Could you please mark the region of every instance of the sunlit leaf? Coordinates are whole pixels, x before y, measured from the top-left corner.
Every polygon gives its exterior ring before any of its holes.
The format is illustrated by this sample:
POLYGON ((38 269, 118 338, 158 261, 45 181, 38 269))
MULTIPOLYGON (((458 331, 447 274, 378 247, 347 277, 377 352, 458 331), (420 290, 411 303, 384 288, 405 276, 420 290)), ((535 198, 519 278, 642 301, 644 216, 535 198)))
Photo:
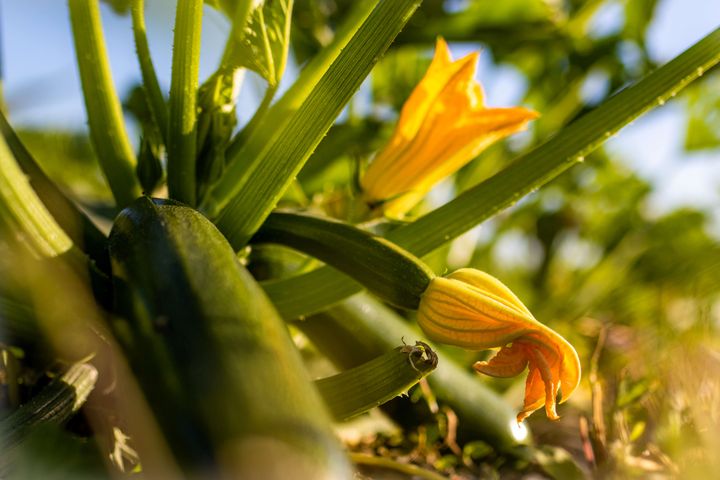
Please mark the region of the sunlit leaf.
POLYGON ((242 66, 254 71, 266 79, 271 86, 277 86, 284 71, 287 58, 291 15, 294 0, 265 0, 260 2, 253 8, 248 22, 245 27, 234 31, 238 45, 234 52, 233 59, 238 66, 242 66))

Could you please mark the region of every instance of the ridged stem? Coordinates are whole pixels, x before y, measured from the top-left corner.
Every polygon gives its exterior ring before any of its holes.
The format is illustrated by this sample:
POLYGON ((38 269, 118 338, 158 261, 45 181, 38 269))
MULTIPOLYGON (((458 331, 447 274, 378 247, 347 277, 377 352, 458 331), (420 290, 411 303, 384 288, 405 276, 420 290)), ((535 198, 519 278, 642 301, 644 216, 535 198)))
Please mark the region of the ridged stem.
POLYGON ((339 421, 346 420, 380 405, 405 392, 426 375, 432 372, 437 365, 437 356, 427 344, 418 341, 414 346, 408 345, 396 348, 356 367, 348 369, 336 375, 315 381, 315 384, 334 418, 339 421))
MULTIPOLYGON (((293 323, 331 360, 341 368, 351 368, 380 355, 395 347, 396 343, 405 339, 423 339, 432 346, 431 342, 394 312, 367 294, 359 294, 319 314, 293 323)), ((463 438, 487 440, 501 450, 510 450, 516 445, 528 442, 528 432, 525 426, 517 424, 514 410, 505 400, 482 383, 482 379, 457 365, 439 349, 433 348, 439 357, 438 368, 426 378, 435 396, 453 409, 460 419, 458 435, 463 438)))
POLYGON ((174 34, 171 86, 170 90, 169 121, 167 139, 168 163, 168 186, 170 197, 194 207, 196 201, 196 162, 197 122, 196 113, 203 0, 178 0, 177 5, 174 34))
POLYGON ((73 250, 74 246, 72 241, 54 219, 37 196, 13 157, 9 148, 4 139, 0 136, 0 233, 8 238, 20 243, 27 247, 37 257, 57 257, 73 250))
POLYGON ((133 0, 131 8, 133 31, 137 55, 139 62, 144 88, 148 97, 150 110, 161 134, 163 141, 167 143, 168 127, 168 111, 156 74, 153 64, 147 39, 144 15, 144 0, 133 0))
POLYGON ((134 171, 136 160, 124 125, 121 106, 112 78, 104 40, 98 0, 68 0, 75 49, 88 119, 91 140, 100 164, 118 206, 123 207, 130 203, 142 193, 134 171))
POLYGON ((271 214, 256 235, 251 240, 255 243, 275 243, 290 247, 317 258, 346 274, 384 300, 400 308, 415 309, 419 306, 420 299, 435 275, 427 265, 415 256, 380 237, 347 223, 318 216, 288 212, 276 212, 271 214))

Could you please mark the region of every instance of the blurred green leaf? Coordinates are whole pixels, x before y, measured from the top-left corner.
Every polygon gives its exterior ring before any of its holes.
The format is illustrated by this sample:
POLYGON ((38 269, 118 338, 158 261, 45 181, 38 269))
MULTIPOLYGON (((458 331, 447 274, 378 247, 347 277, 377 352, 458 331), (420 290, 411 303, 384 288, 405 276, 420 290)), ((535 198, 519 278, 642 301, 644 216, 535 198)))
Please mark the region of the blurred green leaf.
POLYGON ((33 432, 19 450, 8 479, 36 479, 59 480, 73 479, 82 480, 96 480, 100 478, 107 478, 107 474, 101 453, 93 439, 80 438, 72 435, 55 425, 46 425, 33 432))
POLYGON ((332 126, 325 137, 310 157, 298 176, 304 190, 309 194, 322 192, 336 186, 351 189, 360 160, 379 148, 383 142, 381 131, 384 124, 372 118, 367 118, 361 120, 336 124, 332 126))
POLYGON ((687 98, 688 120, 685 135, 685 150, 694 151, 720 147, 720 73, 710 74, 705 81, 695 86, 687 92, 687 98))
POLYGON ((110 6, 116 13, 121 14, 126 14, 130 11, 130 7, 133 0, 100 0, 104 3, 110 6))
MULTIPOLYGON (((49 212, 75 244, 79 246, 96 264, 103 272, 109 272, 109 260, 105 243, 106 237, 87 216, 63 191, 55 182, 44 173, 47 168, 56 175, 61 175, 67 182, 70 177, 73 183, 86 181, 90 177, 87 170, 95 169, 98 181, 104 187, 97 165, 92 163, 93 158, 85 141, 85 156, 79 155, 79 163, 90 163, 83 165, 85 169, 77 168, 72 176, 73 168, 68 168, 65 164, 73 155, 64 156, 61 146, 69 146, 62 140, 67 140, 62 134, 52 135, 42 132, 26 132, 25 136, 36 137, 37 147, 44 149, 43 156, 47 163, 41 167, 10 125, 4 115, 0 112, 0 131, 17 163, 28 178, 31 186, 49 212), (57 156, 66 161, 48 163, 47 161, 57 156), (53 141, 58 141, 58 145, 53 145, 53 141)), ((69 142, 70 146, 75 143, 83 144, 79 137, 77 142, 69 142)), ((107 194, 107 189, 103 189, 103 193, 107 194)))
POLYGON ((625 14, 624 31, 629 39, 642 44, 644 42, 647 30, 651 22, 655 17, 654 13, 658 4, 658 0, 634 0, 625 2, 625 14))
POLYGON ((431 57, 429 50, 424 56, 415 48, 402 48, 392 50, 380 61, 373 71, 371 78, 373 99, 376 103, 388 105, 396 111, 400 110, 412 91, 423 76, 429 65, 431 57))
POLYGON ((587 478, 587 474, 578 465, 570 454, 562 448, 547 445, 533 449, 532 458, 542 469, 554 479, 571 480, 583 480, 587 478))

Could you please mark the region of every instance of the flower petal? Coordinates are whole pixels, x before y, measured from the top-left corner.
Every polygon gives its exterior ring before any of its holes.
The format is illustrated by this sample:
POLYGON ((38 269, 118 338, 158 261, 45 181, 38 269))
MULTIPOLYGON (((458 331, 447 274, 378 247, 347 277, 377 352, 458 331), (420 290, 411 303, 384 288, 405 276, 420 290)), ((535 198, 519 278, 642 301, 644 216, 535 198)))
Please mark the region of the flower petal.
POLYGON ((474 287, 479 291, 488 295, 492 295, 500 301, 510 307, 514 307, 519 311, 532 317, 532 315, 525 305, 521 301, 509 288, 493 276, 485 272, 476 269, 464 268, 451 273, 447 278, 458 280, 474 287))
POLYGON ((475 78, 478 53, 474 52, 456 61, 452 60, 447 44, 442 38, 438 38, 434 57, 427 71, 403 106, 395 129, 387 145, 378 153, 361 179, 364 199, 372 206, 380 204, 385 215, 402 218, 439 181, 457 171, 495 141, 523 129, 538 114, 523 108, 485 108, 482 88, 475 78))
POLYGON ((548 418, 557 419, 556 404, 557 394, 562 391, 561 402, 565 401, 579 385, 581 367, 576 351, 563 337, 535 319, 524 304, 500 281, 486 273, 471 269, 461 269, 445 277, 435 277, 421 297, 417 319, 419 325, 432 340, 476 350, 499 347, 498 353, 488 361, 475 363, 474 367, 478 372, 493 376, 506 377, 520 374, 527 365, 528 373, 523 410, 518 415, 519 422, 544 405, 548 418))
POLYGON ((516 376, 523 372, 528 364, 528 359, 526 353, 520 344, 512 344, 514 345, 502 347, 490 360, 477 362, 472 366, 478 372, 495 377, 506 378, 516 376))
POLYGON ((447 44, 444 39, 438 38, 436 44, 435 55, 426 73, 403 106, 398 123, 397 132, 406 138, 410 138, 414 136, 422 124, 425 115, 436 101, 450 79, 456 75, 458 71, 469 65, 472 67, 472 73, 474 77, 475 64, 477 60, 477 53, 472 53, 456 61, 452 60, 447 44))

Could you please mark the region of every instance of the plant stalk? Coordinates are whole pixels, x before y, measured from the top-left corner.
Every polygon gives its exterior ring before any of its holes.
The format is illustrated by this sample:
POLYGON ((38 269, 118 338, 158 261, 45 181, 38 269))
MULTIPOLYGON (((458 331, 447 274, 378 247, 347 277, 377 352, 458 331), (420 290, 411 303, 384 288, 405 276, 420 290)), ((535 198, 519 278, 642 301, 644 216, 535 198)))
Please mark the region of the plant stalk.
POLYGON ((133 0, 131 11, 134 37, 137 55, 143 80, 143 85, 149 100, 149 105, 151 113, 159 130, 164 143, 167 144, 168 126, 168 110, 156 74, 153 64, 146 34, 146 29, 144 15, 144 0, 133 0))
POLYGON ((91 140, 100 164, 118 206, 123 207, 130 203, 142 193, 134 171, 136 160, 124 125, 121 106, 113 82, 103 34, 98 0, 68 0, 75 49, 88 119, 91 140))
POLYGON ((169 128, 167 136, 168 166, 168 186, 170 197, 194 207, 196 201, 196 187, 197 97, 203 0, 179 0, 177 4, 173 52, 169 113, 169 128))

